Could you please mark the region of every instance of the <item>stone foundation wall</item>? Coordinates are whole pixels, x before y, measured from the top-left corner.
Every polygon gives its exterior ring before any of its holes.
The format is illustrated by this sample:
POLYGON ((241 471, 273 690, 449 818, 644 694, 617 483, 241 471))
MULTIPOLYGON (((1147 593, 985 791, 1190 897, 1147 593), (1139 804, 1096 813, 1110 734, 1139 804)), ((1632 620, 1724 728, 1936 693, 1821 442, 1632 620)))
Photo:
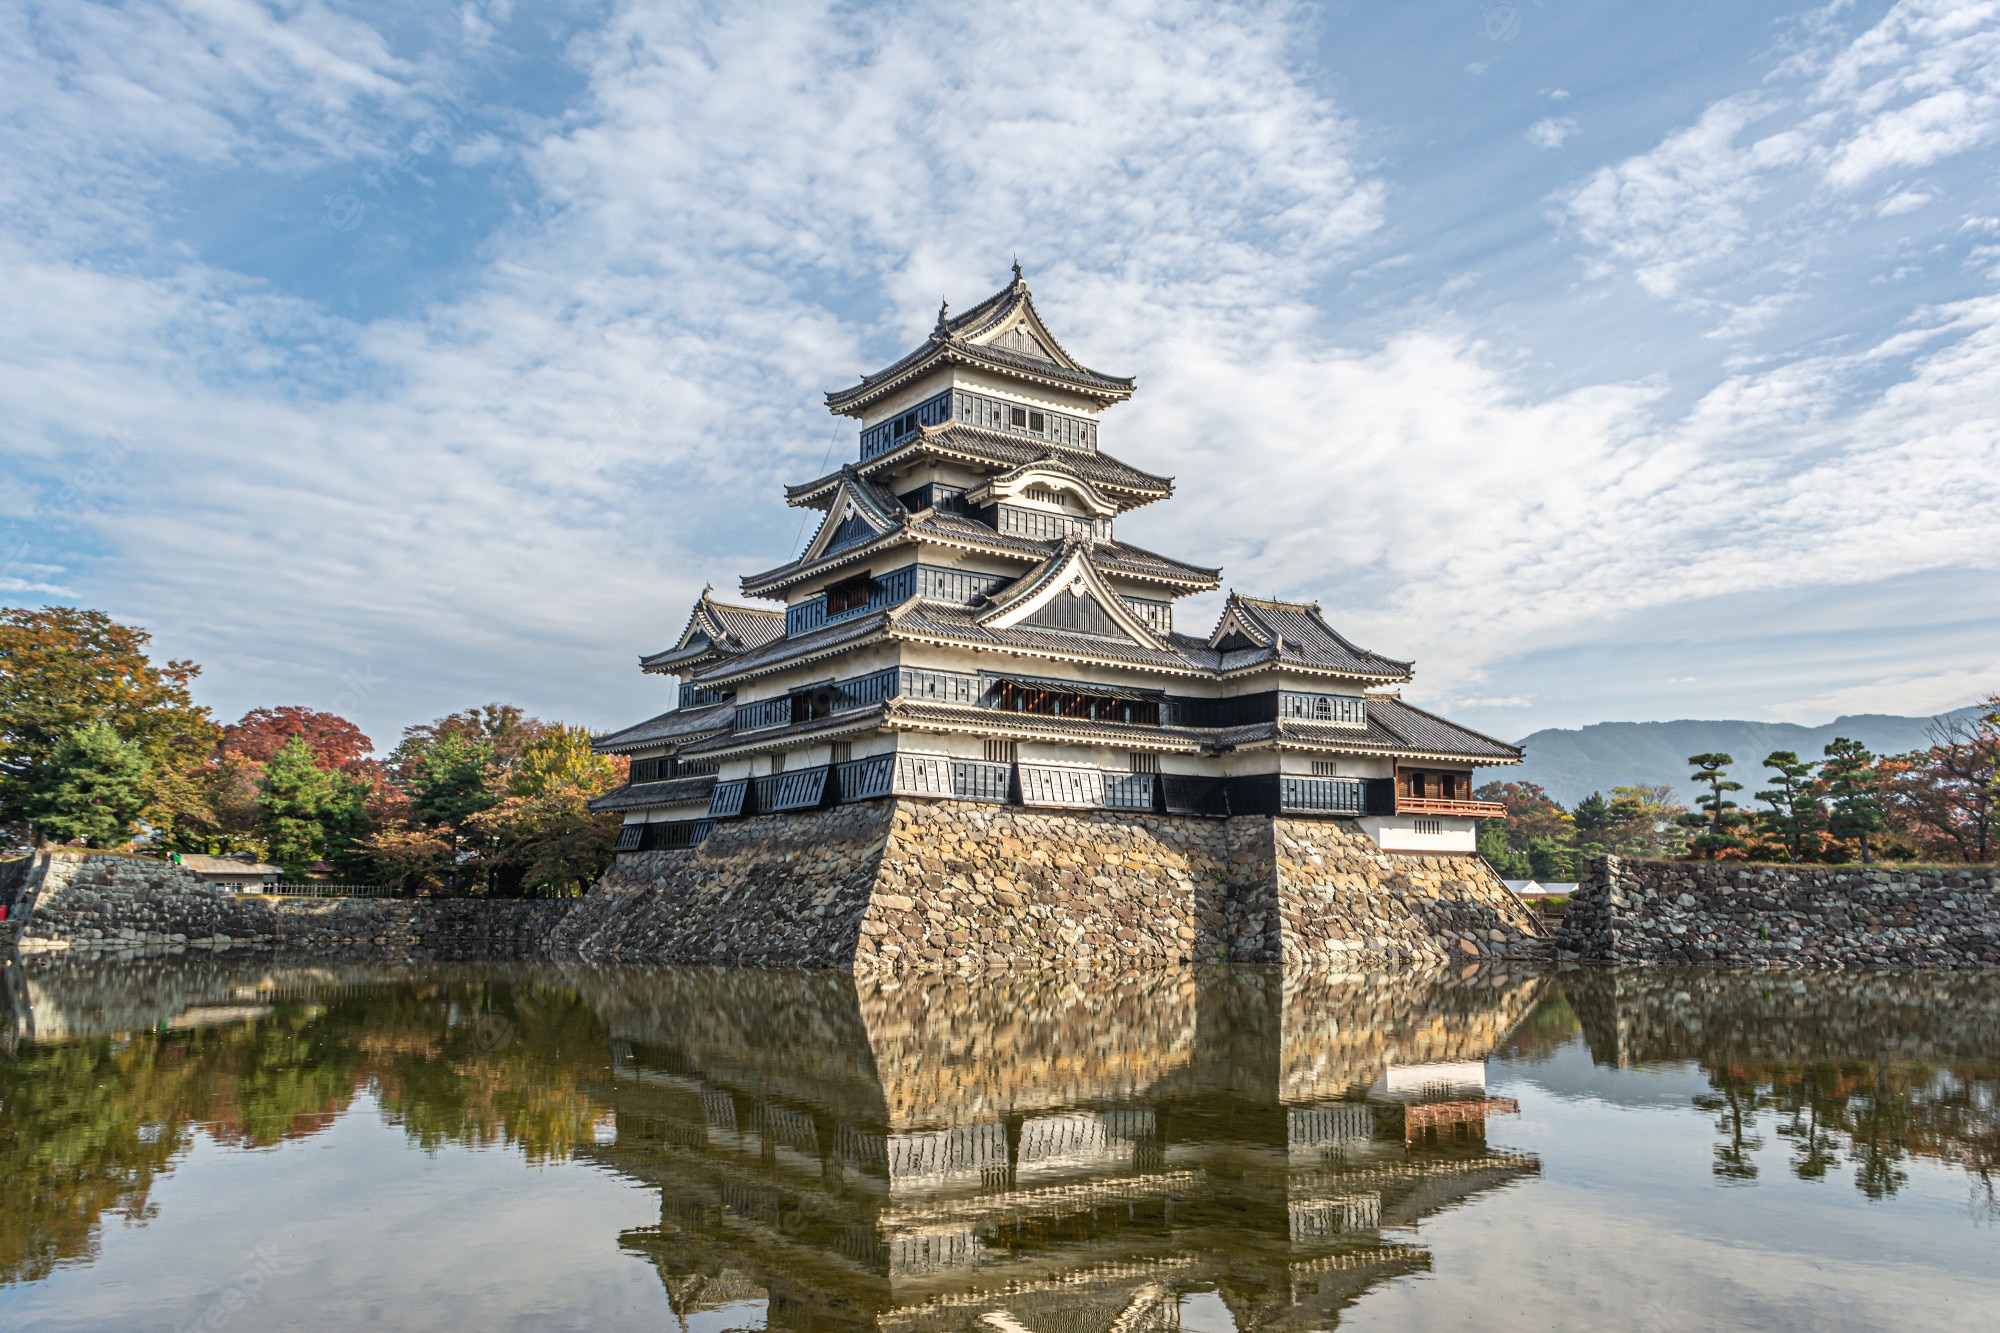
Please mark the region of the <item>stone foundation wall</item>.
POLYGON ((1251 962, 1338 969, 1515 955, 1539 949, 1537 921, 1478 858, 1386 854, 1349 823, 1241 817, 1219 820, 1100 811, 1041 811, 958 802, 897 800, 725 823, 696 849, 624 855, 550 940, 551 955, 631 961, 833 967, 861 972, 1251 962))
POLYGON ((552 934, 547 944, 553 956, 608 960, 851 968, 896 804, 869 801, 811 814, 762 816, 721 824, 699 848, 624 854, 552 934))
POLYGON ((9 930, 23 955, 63 953, 124 959, 161 954, 242 950, 366 958, 464 960, 503 960, 538 957, 549 933, 575 904, 574 900, 275 898, 239 894, 204 881, 180 866, 140 856, 59 851, 47 854, 28 881, 33 895, 23 930, 9 930))
POLYGON ((1562 956, 1594 961, 1746 964, 1769 967, 1861 967, 2000 968, 2000 876, 1991 868, 1950 871, 1896 871, 1854 866, 1764 867, 1728 862, 1670 862, 1609 857, 1594 860, 1572 899, 1556 944, 1562 956))

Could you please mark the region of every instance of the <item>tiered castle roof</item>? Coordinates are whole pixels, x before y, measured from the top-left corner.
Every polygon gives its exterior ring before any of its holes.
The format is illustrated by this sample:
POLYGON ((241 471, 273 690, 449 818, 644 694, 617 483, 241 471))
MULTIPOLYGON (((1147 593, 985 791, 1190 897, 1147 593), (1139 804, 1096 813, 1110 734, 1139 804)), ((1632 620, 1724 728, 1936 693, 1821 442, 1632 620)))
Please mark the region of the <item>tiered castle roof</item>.
POLYGON ((682 760, 723 765, 768 753, 774 780, 787 752, 867 737, 924 747, 973 736, 1053 747, 1124 747, 1140 753, 1218 757, 1244 751, 1308 751, 1328 757, 1324 777, 1339 778, 1338 756, 1458 767, 1519 762, 1519 749, 1407 704, 1386 691, 1410 679, 1413 664, 1358 646, 1329 625, 1319 605, 1231 594, 1207 635, 1176 631, 1173 602, 1220 586, 1222 572, 1120 540, 1114 526, 1123 515, 1172 496, 1174 479, 1137 468, 1098 448, 1098 414, 1132 395, 1136 381, 1084 367, 1048 331, 1017 265, 1009 285, 956 318, 943 309, 925 342, 893 364, 826 398, 830 411, 862 421, 859 458, 785 492, 788 504, 825 515, 795 558, 741 580, 741 591, 765 606, 730 605, 703 591, 677 644, 642 660, 644 670, 681 677, 683 707, 602 739, 600 749, 638 756, 669 748, 677 761, 646 775, 666 780, 682 760))

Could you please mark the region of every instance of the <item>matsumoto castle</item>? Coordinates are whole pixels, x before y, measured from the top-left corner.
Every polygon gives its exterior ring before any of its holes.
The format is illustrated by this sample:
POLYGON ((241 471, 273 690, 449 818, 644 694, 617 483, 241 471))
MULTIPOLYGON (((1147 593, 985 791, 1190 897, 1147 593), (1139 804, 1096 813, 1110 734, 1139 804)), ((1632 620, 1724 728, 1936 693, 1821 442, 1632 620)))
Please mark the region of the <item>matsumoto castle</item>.
POLYGON ((1176 623, 1175 600, 1218 588, 1221 572, 1120 541, 1119 517, 1172 496, 1173 481, 1122 461, 1100 447, 1101 415, 1132 395, 1136 383, 1079 365, 1043 325, 1017 263, 1008 287, 934 329, 915 351, 825 400, 860 426, 856 461, 786 490, 787 502, 825 515, 796 559, 741 579, 741 591, 762 605, 736 605, 702 594, 676 644, 642 660, 643 670, 680 678, 677 708, 598 741, 599 751, 631 757, 631 783, 596 803, 625 814, 620 852, 695 846, 721 821, 898 797, 1194 816, 1255 815, 1349 819, 1387 852, 1472 853, 1477 820, 1501 808, 1471 800, 1476 767, 1518 763, 1521 751, 1401 701, 1393 688, 1412 677, 1412 665, 1357 647, 1326 623, 1318 606, 1229 595, 1218 622, 1190 633, 1176 623))

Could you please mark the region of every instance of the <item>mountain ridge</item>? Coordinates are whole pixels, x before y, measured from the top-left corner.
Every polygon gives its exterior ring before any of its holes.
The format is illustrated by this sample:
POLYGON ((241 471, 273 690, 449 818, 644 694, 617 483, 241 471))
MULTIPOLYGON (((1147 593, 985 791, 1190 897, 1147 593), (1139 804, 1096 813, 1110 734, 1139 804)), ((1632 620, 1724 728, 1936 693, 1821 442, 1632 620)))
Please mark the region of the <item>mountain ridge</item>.
POLYGON ((1683 719, 1659 722, 1602 722, 1578 728, 1546 728, 1517 741, 1528 753, 1519 768, 1481 770, 1479 781, 1519 781, 1537 784, 1566 807, 1598 790, 1606 794, 1619 785, 1669 785, 1689 805, 1699 789, 1689 781, 1688 755, 1720 751, 1734 757, 1731 776, 1745 786, 1738 803, 1749 806, 1748 794, 1760 788, 1768 775, 1761 765, 1764 757, 1775 750, 1791 750, 1805 760, 1819 761, 1827 744, 1839 736, 1858 741, 1877 755, 1902 753, 1929 746, 1928 730, 1936 721, 1975 717, 1984 710, 1976 705, 1933 716, 1911 717, 1886 714, 1846 714, 1820 726, 1740 720, 1683 719))

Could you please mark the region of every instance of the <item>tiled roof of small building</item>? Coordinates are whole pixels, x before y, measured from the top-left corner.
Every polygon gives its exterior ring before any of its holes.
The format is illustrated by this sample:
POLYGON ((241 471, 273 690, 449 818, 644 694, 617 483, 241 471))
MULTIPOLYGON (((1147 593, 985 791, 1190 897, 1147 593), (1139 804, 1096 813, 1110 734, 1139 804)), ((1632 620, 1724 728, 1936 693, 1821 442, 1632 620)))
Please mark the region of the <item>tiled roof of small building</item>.
POLYGON ((589 808, 595 811, 625 811, 704 801, 708 799, 717 780, 714 774, 683 777, 653 782, 629 783, 588 802, 589 808))
POLYGON ((1209 644, 1221 653, 1220 670, 1227 673, 1270 662, 1388 680, 1407 679, 1411 673, 1411 663, 1399 661, 1356 647, 1326 624, 1317 605, 1253 598, 1231 592, 1209 644), (1228 646, 1239 632, 1253 646, 1237 647, 1228 646))
POLYGON ((1505 761, 1519 761, 1525 753, 1521 748, 1464 727, 1396 698, 1370 695, 1366 697, 1365 708, 1372 729, 1378 726, 1407 748, 1423 752, 1487 758, 1505 761))
POLYGON ((733 715, 733 704, 724 702, 685 709, 676 709, 626 728, 595 739, 591 747, 597 752, 617 754, 665 742, 678 741, 707 734, 728 726, 733 715))

